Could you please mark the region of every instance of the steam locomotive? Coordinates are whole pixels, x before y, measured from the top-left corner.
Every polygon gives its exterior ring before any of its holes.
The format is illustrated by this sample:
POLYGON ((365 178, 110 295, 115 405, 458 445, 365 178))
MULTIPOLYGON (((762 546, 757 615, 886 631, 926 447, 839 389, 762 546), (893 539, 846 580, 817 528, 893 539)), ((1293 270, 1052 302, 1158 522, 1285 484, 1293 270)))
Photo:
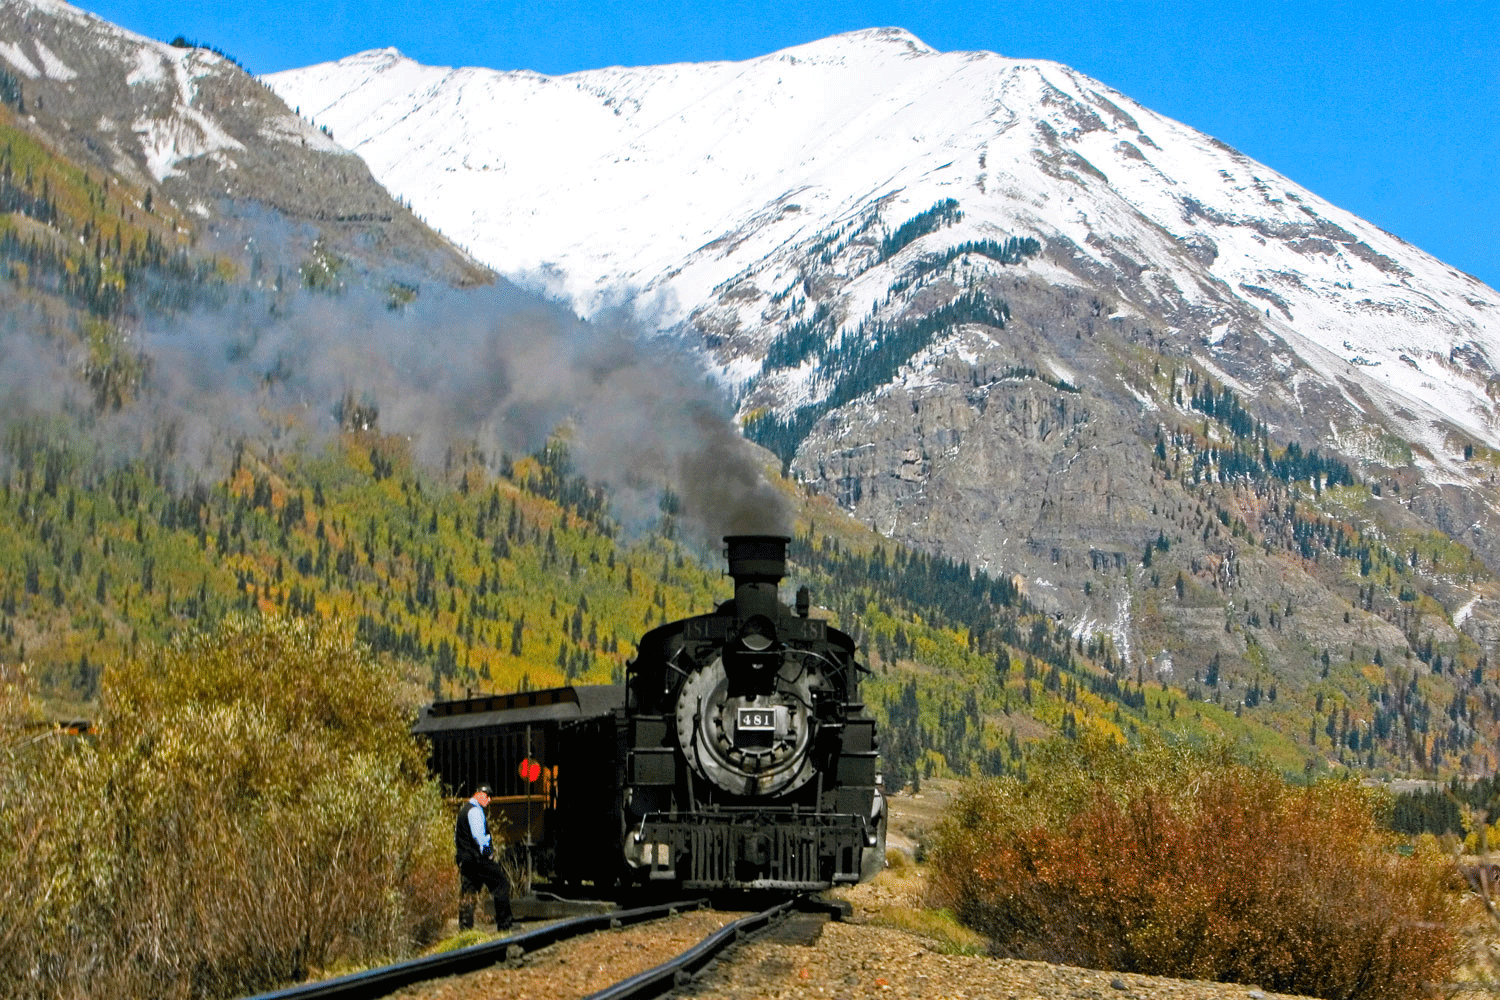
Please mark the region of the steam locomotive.
POLYGON ((688 889, 750 888, 804 891, 857 882, 879 871, 885 854, 886 815, 879 780, 875 725, 859 701, 860 666, 851 637, 810 616, 810 598, 804 586, 790 608, 778 596, 789 538, 744 534, 724 539, 735 594, 712 612, 662 625, 643 635, 623 685, 578 686, 433 703, 413 729, 431 741, 431 767, 452 792, 465 795, 480 780, 491 784, 511 842, 529 849, 537 873, 564 885, 590 882, 602 886, 660 885, 688 889))

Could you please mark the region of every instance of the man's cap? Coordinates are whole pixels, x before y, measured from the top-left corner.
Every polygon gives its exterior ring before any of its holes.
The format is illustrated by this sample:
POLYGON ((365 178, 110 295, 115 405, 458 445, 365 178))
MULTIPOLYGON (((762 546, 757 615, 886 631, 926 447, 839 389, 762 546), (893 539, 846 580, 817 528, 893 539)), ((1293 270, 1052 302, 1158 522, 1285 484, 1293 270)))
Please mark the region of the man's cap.
POLYGON ((481 783, 476 787, 475 792, 476 795, 482 793, 493 798, 493 788, 487 783, 481 783))

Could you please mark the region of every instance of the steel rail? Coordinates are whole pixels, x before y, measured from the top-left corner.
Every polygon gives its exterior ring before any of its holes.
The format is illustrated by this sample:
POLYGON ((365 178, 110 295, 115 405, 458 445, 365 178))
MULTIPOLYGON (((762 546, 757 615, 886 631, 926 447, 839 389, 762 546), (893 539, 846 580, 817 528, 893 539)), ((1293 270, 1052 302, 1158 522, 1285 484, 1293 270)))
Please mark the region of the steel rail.
POLYGON ((589 995, 585 1000, 648 1000, 686 984, 725 949, 751 935, 761 932, 796 906, 796 900, 790 898, 760 913, 743 918, 720 929, 669 961, 589 995))
POLYGON ((472 972, 570 938, 593 932, 661 918, 682 911, 703 908, 709 906, 707 899, 696 899, 608 913, 587 915, 449 952, 427 956, 326 980, 298 985, 245 998, 249 1000, 372 1000, 414 983, 436 978, 472 972))

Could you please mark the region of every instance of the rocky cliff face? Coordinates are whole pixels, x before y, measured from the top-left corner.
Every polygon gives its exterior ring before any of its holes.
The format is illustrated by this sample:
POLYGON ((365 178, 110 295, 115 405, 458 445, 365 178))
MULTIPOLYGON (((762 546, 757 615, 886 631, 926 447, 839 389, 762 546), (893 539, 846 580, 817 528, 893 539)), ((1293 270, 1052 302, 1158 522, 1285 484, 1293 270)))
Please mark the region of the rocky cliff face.
MULTIPOLYGON (((1022 280, 1009 285, 1012 320, 1002 331, 973 326, 928 351, 886 385, 819 418, 789 461, 794 476, 889 536, 921 548, 961 553, 994 573, 1016 574, 1032 600, 1072 624, 1079 635, 1108 632, 1133 668, 1151 673, 1156 653, 1171 653, 1182 683, 1204 672, 1215 655, 1249 674, 1254 660, 1307 681, 1324 650, 1404 650, 1418 631, 1395 618, 1397 586, 1376 573, 1387 607, 1365 609, 1356 596, 1369 578, 1333 547, 1300 545, 1298 517, 1336 524, 1407 556, 1417 539, 1433 540, 1435 519, 1451 523, 1482 511, 1489 499, 1472 489, 1432 486, 1411 470, 1356 464, 1376 489, 1333 487, 1206 467, 1195 477, 1192 467, 1208 448, 1234 448, 1234 432, 1186 402, 1209 377, 1188 346, 1094 315, 1088 298, 1022 280)), ((1466 607, 1465 628, 1487 648, 1494 626, 1490 570, 1481 563, 1456 574, 1423 552, 1414 571, 1441 609, 1424 624, 1450 645, 1462 640, 1443 618, 1466 607)), ((1332 405, 1321 411, 1308 409, 1357 424, 1358 415, 1332 405)), ((1244 369, 1228 363, 1212 368, 1222 378, 1244 369)), ((1332 439, 1312 437, 1328 456, 1336 453, 1332 439)), ((1472 551, 1493 559, 1488 545, 1473 545, 1472 551)))

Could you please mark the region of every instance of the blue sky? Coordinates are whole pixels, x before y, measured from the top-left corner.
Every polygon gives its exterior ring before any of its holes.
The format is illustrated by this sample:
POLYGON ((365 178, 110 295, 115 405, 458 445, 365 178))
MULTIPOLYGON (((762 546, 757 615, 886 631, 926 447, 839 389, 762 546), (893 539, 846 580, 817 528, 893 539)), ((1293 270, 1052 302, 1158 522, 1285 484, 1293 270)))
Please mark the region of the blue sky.
POLYGON ((1014 57, 1051 59, 1070 65, 1154 109, 1217 137, 1326 198, 1500 289, 1500 1, 1394 3, 1387 0, 1155 3, 1136 0, 929 0, 925 3, 848 0, 756 4, 742 0, 534 0, 525 4, 492 0, 322 0, 315 4, 275 0, 85 0, 78 5, 129 29, 164 40, 179 34, 221 48, 258 74, 331 60, 366 49, 393 45, 422 63, 533 70, 553 74, 606 66, 748 58, 840 32, 874 26, 903 26, 939 50, 983 49, 1014 57))

